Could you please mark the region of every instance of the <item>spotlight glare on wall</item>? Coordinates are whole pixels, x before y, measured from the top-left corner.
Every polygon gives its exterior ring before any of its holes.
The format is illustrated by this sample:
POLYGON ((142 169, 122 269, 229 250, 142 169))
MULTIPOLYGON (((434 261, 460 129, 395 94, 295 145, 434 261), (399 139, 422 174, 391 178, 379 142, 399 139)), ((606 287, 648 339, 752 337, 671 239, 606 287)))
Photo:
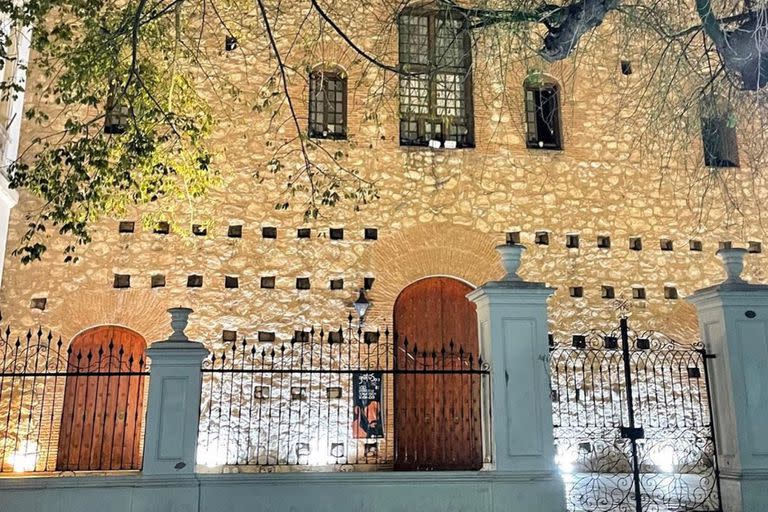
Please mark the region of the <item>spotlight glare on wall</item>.
POLYGON ((558 446, 555 461, 560 471, 564 476, 572 474, 574 470, 574 464, 577 459, 577 450, 573 447, 568 447, 558 446))
POLYGON ((226 463, 226 451, 222 449, 215 443, 198 444, 197 457, 197 463, 204 466, 211 468, 222 466, 226 463))
POLYGON ((672 446, 667 445, 653 450, 650 457, 654 465, 663 473, 673 473, 675 466, 676 456, 672 446))
POLYGON ((9 456, 8 460, 13 468, 14 472, 27 472, 34 471, 39 453, 37 444, 32 441, 23 441, 18 449, 9 456))

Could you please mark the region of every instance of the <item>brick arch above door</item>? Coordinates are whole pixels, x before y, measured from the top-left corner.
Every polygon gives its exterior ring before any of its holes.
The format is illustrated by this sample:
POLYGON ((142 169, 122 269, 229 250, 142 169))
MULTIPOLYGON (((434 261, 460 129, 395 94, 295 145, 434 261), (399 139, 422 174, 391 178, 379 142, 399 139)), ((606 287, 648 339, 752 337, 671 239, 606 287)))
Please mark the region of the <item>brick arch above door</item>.
POLYGON ((375 303, 369 314, 372 321, 391 322, 392 307, 401 291, 418 280, 433 276, 453 277, 474 286, 479 286, 490 280, 496 280, 504 276, 499 256, 494 248, 501 242, 498 238, 466 227, 447 224, 430 224, 385 234, 364 253, 362 262, 365 269, 375 277, 375 284, 368 297, 375 303))
POLYGON ((63 299, 61 306, 51 311, 46 320, 50 327, 61 334, 63 338, 70 340, 91 327, 110 325, 125 327, 137 333, 150 343, 165 338, 170 332, 167 301, 148 290, 80 290, 63 299))

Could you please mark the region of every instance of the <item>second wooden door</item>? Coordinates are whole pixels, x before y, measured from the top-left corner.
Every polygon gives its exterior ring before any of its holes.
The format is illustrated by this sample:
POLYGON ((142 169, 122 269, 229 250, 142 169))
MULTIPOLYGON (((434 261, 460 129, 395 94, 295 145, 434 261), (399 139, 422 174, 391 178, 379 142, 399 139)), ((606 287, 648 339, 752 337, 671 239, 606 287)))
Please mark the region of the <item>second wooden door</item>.
POLYGON ((394 405, 395 455, 395 469, 448 470, 479 469, 482 465, 482 441, 480 411, 480 376, 471 370, 477 368, 478 344, 476 306, 464 297, 474 288, 458 280, 447 277, 432 277, 415 282, 403 290, 396 301, 394 309, 394 328, 398 338, 395 357, 396 364, 394 405))

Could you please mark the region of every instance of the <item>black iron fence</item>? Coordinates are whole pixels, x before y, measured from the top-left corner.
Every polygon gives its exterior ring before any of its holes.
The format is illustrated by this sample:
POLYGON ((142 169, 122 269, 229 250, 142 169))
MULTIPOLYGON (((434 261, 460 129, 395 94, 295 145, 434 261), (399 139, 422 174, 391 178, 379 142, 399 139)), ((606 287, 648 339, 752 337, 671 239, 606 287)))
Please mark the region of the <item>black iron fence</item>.
POLYGON ((456 342, 420 347, 417 341, 398 337, 387 330, 373 332, 353 327, 351 316, 345 328, 329 331, 297 331, 289 342, 279 344, 273 340, 241 340, 212 355, 203 365, 203 389, 197 463, 204 466, 255 466, 260 472, 307 466, 335 466, 342 470, 365 465, 381 468, 432 470, 439 469, 476 469, 483 465, 484 426, 482 398, 489 370, 479 357, 456 342))
POLYGON ((141 468, 145 384, 148 368, 143 356, 134 354, 113 339, 73 349, 51 333, 40 329, 16 335, 8 325, 0 335, 0 473, 90 470, 120 470, 141 468))
POLYGON ((711 357, 700 345, 682 345, 659 333, 639 333, 630 331, 627 320, 623 319, 615 331, 573 336, 570 346, 551 345, 551 379, 557 460, 565 481, 569 511, 717 511, 721 510, 719 479, 706 361, 711 357))

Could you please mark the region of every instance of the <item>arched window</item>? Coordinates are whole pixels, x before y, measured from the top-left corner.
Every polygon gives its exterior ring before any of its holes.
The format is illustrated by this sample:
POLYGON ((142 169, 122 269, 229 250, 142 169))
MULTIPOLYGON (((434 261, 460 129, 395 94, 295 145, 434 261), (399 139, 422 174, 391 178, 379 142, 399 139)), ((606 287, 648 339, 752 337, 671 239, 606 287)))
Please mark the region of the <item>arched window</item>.
POLYGON ((560 120, 559 87, 555 82, 537 77, 527 79, 524 85, 526 121, 526 144, 528 148, 537 149, 562 149, 562 137, 560 120))
POLYGON ((309 92, 310 96, 309 107, 309 136, 314 138, 345 139, 347 135, 347 79, 345 74, 340 70, 317 69, 310 74, 309 92))
POLYGON ((466 18, 457 11, 422 7, 405 10, 398 18, 399 34, 399 55, 400 69, 406 74, 400 75, 400 141, 402 145, 429 145, 430 141, 449 142, 445 146, 474 147, 471 72, 471 45, 466 18))
POLYGON ((724 103, 715 99, 711 99, 702 103, 700 116, 704 161, 705 165, 711 167, 739 167, 738 146, 734 115, 724 103))

